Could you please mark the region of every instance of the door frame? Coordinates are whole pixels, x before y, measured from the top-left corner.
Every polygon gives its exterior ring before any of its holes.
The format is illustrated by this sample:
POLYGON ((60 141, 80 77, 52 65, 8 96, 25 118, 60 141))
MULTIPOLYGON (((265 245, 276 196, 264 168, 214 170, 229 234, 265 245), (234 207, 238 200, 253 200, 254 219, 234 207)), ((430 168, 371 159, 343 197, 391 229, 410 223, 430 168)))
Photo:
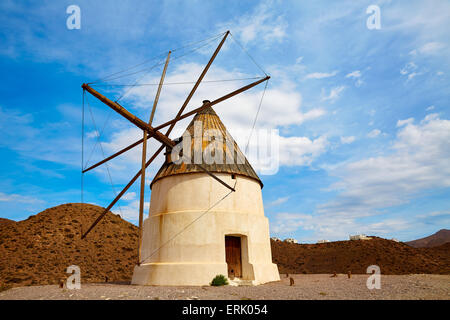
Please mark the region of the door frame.
POLYGON ((243 257, 242 251, 243 243, 241 235, 229 235, 229 234, 224 236, 225 250, 225 261, 227 264, 227 276, 231 279, 235 277, 239 278, 243 278, 243 261, 242 257, 243 257), (229 267, 230 267, 227 261, 227 237, 230 238, 235 238, 239 240, 239 263, 238 263, 240 271, 234 273, 239 275, 235 276, 229 273, 229 267))

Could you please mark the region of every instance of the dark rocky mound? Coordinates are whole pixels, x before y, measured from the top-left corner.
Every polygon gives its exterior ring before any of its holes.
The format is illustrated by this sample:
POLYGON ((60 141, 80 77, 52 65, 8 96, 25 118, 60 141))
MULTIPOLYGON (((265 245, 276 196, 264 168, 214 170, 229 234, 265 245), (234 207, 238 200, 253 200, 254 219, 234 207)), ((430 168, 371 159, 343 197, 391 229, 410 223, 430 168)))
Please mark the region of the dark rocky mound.
POLYGON ((435 248, 414 248, 400 242, 378 238, 374 238, 370 240, 341 241, 319 244, 295 244, 278 241, 271 241, 273 261, 278 265, 280 273, 304 273, 308 274, 327 273, 346 273, 350 271, 355 274, 365 274, 368 266, 373 265, 379 265, 382 274, 416 274, 420 273, 443 274, 450 274, 450 243, 435 248))
POLYGON ((46 210, 23 221, 16 222, 6 219, 0 220, 0 286, 14 286, 55 284, 69 275, 65 273, 68 266, 77 264, 81 270, 81 282, 104 282, 106 277, 111 281, 130 281, 137 256, 138 228, 132 224, 109 212, 85 239, 81 240, 81 227, 87 228, 103 210, 100 206, 86 204, 64 204, 46 210))

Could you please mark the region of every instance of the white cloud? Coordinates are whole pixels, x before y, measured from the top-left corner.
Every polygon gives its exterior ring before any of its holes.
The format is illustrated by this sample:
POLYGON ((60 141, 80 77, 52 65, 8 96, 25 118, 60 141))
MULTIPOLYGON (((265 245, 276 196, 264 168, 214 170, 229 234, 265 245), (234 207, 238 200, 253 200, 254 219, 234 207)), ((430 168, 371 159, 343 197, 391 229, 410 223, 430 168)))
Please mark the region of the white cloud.
POLYGON ((380 136, 378 135, 382 132, 378 129, 375 129, 373 130, 367 134, 367 137, 372 138, 376 138, 374 137, 380 136))
POLYGON ((445 47, 446 46, 442 43, 438 42, 428 42, 419 48, 411 51, 410 54, 415 55, 419 53, 422 54, 435 54, 445 47))
MULTIPOLYGON (((40 160, 63 164, 67 164, 79 167, 79 157, 81 150, 80 139, 75 135, 80 131, 77 123, 62 120, 59 122, 36 122, 32 115, 11 109, 2 109, 0 106, 0 126, 3 136, 0 140, 0 146, 8 148, 31 160, 40 160)), ((79 120, 79 112, 76 119, 79 120)))
POLYGON ((354 71, 346 75, 347 78, 360 78, 361 76, 361 72, 359 70, 355 70, 357 71, 354 71))
POLYGON ((407 81, 409 81, 416 77, 416 76, 421 75, 425 72, 422 71, 422 72, 415 71, 419 68, 418 67, 414 62, 409 62, 400 70, 400 74, 406 76, 407 76, 407 81))
POLYGON ((94 131, 88 132, 86 133, 86 137, 89 138, 96 138, 100 136, 99 132, 95 130, 94 131))
POLYGON ((280 143, 280 165, 293 166, 300 166, 309 165, 319 156, 325 152, 328 145, 327 137, 323 136, 312 140, 306 137, 284 137, 280 136, 279 145, 280 143))
POLYGON ((124 194, 121 198, 123 200, 128 200, 126 201, 133 200, 136 198, 136 193, 134 192, 128 192, 124 194))
POLYGON ((308 74, 305 76, 305 79, 319 79, 331 77, 335 76, 337 73, 337 71, 334 71, 330 73, 321 73, 317 72, 308 74))
POLYGON ((271 219, 270 232, 278 235, 282 235, 289 234, 295 231, 299 228, 307 229, 311 228, 310 223, 312 219, 312 216, 307 214, 293 213, 277 213, 274 219, 271 219))
POLYGON ((339 86, 331 89, 329 95, 322 98, 322 101, 329 101, 333 102, 337 100, 340 96, 340 95, 343 91, 345 88, 345 86, 339 86))
POLYGON ((361 78, 362 74, 361 71, 357 70, 354 71, 346 75, 346 78, 351 78, 356 79, 355 84, 356 87, 360 87, 364 82, 361 78))
POLYGON ((16 194, 6 194, 2 192, 0 192, 0 202, 13 202, 18 203, 35 204, 39 204, 44 203, 44 201, 36 198, 34 197, 27 196, 16 194))
POLYGON ((340 180, 331 185, 329 191, 337 192, 337 196, 332 200, 317 207, 317 211, 313 214, 293 213, 280 213, 271 220, 271 231, 280 234, 288 234, 296 231, 300 228, 304 230, 313 230, 313 235, 302 240, 314 241, 325 238, 330 239, 347 239, 349 234, 358 233, 388 237, 410 234, 412 229, 429 228, 440 228, 450 222, 450 212, 433 212, 399 217, 386 218, 382 213, 388 208, 404 204, 410 200, 424 194, 428 190, 446 188, 450 187, 450 120, 440 119, 437 114, 430 114, 417 124, 408 119, 399 127, 396 138, 393 142, 392 153, 343 164, 329 169, 329 173, 340 180), (376 215, 378 221, 367 222, 367 219, 376 215))
MULTIPOLYGON (((302 97, 293 84, 287 80, 276 86, 270 86, 266 91, 260 113, 257 122, 257 128, 272 129, 290 126, 298 126, 304 122, 318 118, 325 114, 325 110, 321 108, 314 108, 305 112, 301 111, 302 97)), ((231 134, 243 151, 247 143, 248 135, 258 108, 262 93, 263 84, 213 107, 231 134)), ((288 137, 278 136, 280 151, 280 165, 309 165, 312 161, 326 150, 327 142, 326 137, 321 137, 312 140, 307 137, 288 137)), ((164 88, 158 106, 155 122, 161 123, 174 117, 190 89, 190 85, 184 86, 168 86, 164 88)), ((213 100, 240 87, 243 83, 238 84, 228 83, 220 83, 220 86, 204 83, 198 89, 190 104, 190 109, 200 106, 202 100, 206 98, 213 100)), ((182 64, 166 76, 166 83, 181 82, 186 79, 193 79, 202 71, 202 66, 195 64, 182 64)), ((113 136, 110 142, 104 144, 110 152, 114 151, 140 138, 138 129, 128 129, 119 132, 113 136)), ((146 87, 137 87, 131 90, 126 98, 130 103, 147 109, 153 99, 153 92, 146 87)), ((207 80, 229 79, 245 77, 249 75, 224 70, 213 66, 207 76, 207 80)), ((181 135, 190 120, 189 119, 178 124, 172 137, 181 135)), ((140 163, 140 152, 136 149, 136 153, 127 153, 128 161, 132 156, 135 163, 140 163)), ((157 82, 156 78, 142 80, 149 83, 157 82)), ((252 139, 250 146, 259 142, 252 139)))
POLYGON ((341 138, 340 136, 340 140, 342 144, 350 144, 354 142, 355 141, 355 137, 354 136, 350 136, 346 137, 342 136, 341 138))
POLYGON ((440 120, 437 114, 429 114, 418 124, 408 122, 403 124, 398 131, 396 139, 393 144, 393 154, 366 159, 346 164, 330 173, 337 176, 342 180, 332 186, 332 190, 341 191, 336 200, 327 204, 322 207, 322 212, 329 214, 354 214, 361 216, 373 213, 374 208, 384 208, 401 204, 407 202, 409 198, 423 190, 446 187, 450 186, 450 149, 447 144, 450 139, 450 120, 440 120))
POLYGON ((432 105, 428 107, 427 106, 426 111, 430 111, 435 109, 435 107, 436 106, 432 105))
MULTIPOLYGON (((117 211, 115 212, 120 214, 122 218, 130 222, 137 224, 139 219, 139 200, 136 200, 129 203, 129 204, 125 206, 121 206, 121 207, 120 211, 116 210, 117 211)), ((147 217, 150 204, 147 200, 144 204, 144 218, 147 217)))
POLYGON ((288 201, 290 197, 288 196, 284 197, 277 198, 276 200, 275 200, 269 203, 268 206, 273 207, 273 206, 277 206, 284 203, 288 201))
POLYGON ((287 30, 288 24, 281 15, 277 15, 273 8, 270 6, 270 2, 263 2, 252 13, 240 17, 236 20, 225 23, 220 23, 217 27, 221 30, 227 28, 231 30, 234 35, 238 36, 245 46, 246 45, 255 41, 264 42, 264 44, 268 46, 274 43, 281 42, 287 37, 287 30))
POLYGON ((383 20, 392 22, 389 24, 384 24, 382 28, 391 32, 395 31, 405 33, 409 35, 414 35, 414 39, 420 43, 426 43, 441 38, 446 40, 447 31, 450 27, 450 22, 449 18, 450 6, 449 2, 444 0, 435 0, 431 6, 429 2, 414 1, 410 1, 406 7, 400 3, 390 3, 388 8, 382 11, 383 20))
POLYGON ((409 74, 408 75, 408 81, 412 79, 418 75, 422 74, 423 73, 413 72, 409 74))
POLYGON ((400 72, 402 75, 406 75, 412 72, 412 71, 417 69, 417 65, 413 62, 408 62, 400 71, 400 72))
POLYGON ((414 122, 414 118, 410 118, 403 120, 398 120, 397 123, 397 125, 395 126, 400 127, 405 125, 412 124, 414 122))
POLYGON ((303 56, 301 56, 297 58, 295 62, 297 64, 301 64, 303 60, 303 56))

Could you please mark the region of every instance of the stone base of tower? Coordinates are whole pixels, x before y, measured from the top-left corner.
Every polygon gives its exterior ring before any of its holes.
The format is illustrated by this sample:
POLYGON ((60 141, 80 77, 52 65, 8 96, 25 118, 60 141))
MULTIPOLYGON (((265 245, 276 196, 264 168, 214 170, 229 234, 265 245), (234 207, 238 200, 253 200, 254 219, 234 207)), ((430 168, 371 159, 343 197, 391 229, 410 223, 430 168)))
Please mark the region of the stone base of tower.
MULTIPOLYGON (((209 285, 214 277, 219 274, 227 275, 227 263, 208 264, 202 263, 149 263, 135 266, 132 280, 132 284, 137 285, 179 286, 200 286, 209 285)), ((242 277, 242 280, 250 280, 253 285, 257 285, 274 281, 280 281, 277 265, 272 263, 270 264, 262 264, 250 265, 254 275, 249 277, 242 277)))

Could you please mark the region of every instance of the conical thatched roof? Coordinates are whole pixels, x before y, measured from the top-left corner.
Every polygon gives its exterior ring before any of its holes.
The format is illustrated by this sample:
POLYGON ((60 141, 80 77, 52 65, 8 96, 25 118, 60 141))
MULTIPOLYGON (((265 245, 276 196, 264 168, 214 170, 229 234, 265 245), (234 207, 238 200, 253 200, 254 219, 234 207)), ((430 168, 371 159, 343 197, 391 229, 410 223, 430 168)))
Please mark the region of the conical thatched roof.
POLYGON ((198 113, 195 116, 187 128, 185 134, 189 133, 191 137, 191 164, 185 163, 176 164, 170 161, 170 157, 166 157, 165 163, 161 167, 151 183, 150 188, 156 181, 166 177, 180 174, 199 173, 204 173, 204 171, 194 164, 194 151, 195 150, 194 128, 196 121, 200 121, 203 135, 203 140, 201 145, 202 149, 202 154, 207 149, 213 155, 217 152, 223 152, 223 160, 222 164, 213 163, 207 165, 202 156, 201 163, 202 167, 213 173, 226 173, 244 176, 254 179, 259 182, 262 188, 263 185, 258 176, 234 140, 228 132, 220 119, 213 109, 209 107, 198 113), (218 130, 223 138, 223 143, 215 142, 210 138, 214 136, 214 130, 218 130), (228 155, 230 159, 233 151, 229 146, 234 146, 234 155, 232 162, 226 160, 228 155))

